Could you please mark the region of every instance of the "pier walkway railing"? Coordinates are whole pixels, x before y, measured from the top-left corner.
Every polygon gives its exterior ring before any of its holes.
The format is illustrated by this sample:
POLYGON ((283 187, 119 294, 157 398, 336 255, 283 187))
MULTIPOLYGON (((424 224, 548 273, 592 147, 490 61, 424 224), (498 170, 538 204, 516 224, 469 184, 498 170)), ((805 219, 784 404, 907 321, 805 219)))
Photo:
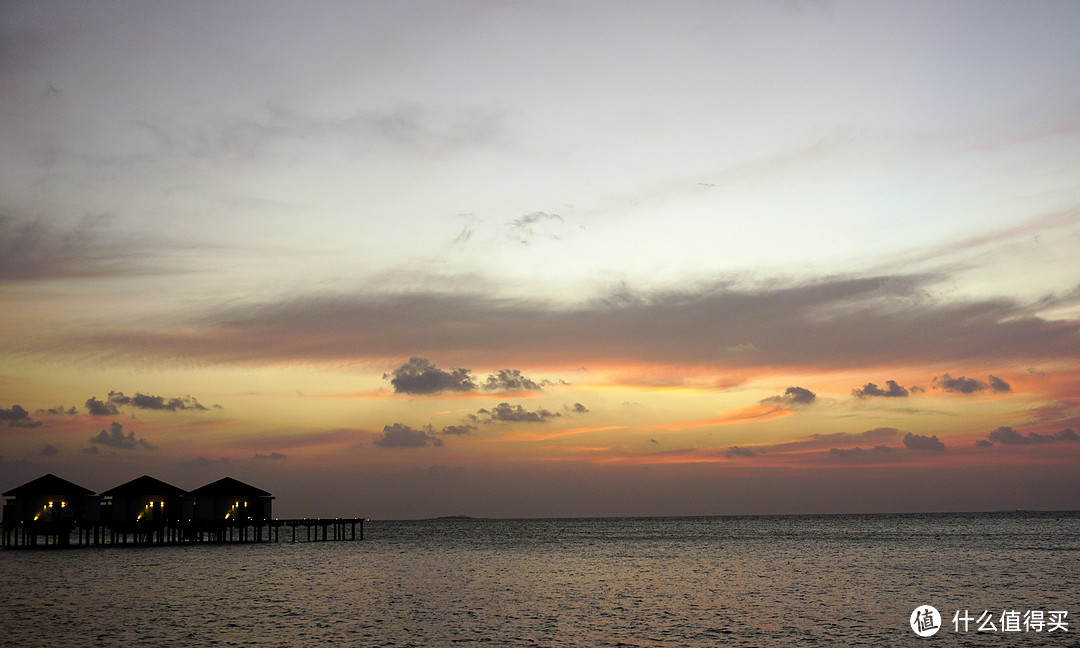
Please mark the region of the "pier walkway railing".
POLYGON ((70 520, 2 522, 2 547, 7 548, 54 548, 105 546, 157 546, 210 543, 309 542, 363 540, 364 518, 294 518, 286 519, 252 520, 118 521, 111 522, 70 520))

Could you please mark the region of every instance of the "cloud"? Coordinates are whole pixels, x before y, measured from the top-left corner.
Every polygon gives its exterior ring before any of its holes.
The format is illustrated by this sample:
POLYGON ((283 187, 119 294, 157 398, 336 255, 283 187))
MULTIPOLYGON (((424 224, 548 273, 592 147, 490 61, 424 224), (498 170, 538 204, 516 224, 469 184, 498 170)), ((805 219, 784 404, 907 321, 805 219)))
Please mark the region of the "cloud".
POLYGON ((559 412, 552 412, 543 408, 532 411, 525 410, 521 405, 512 406, 506 402, 502 402, 489 410, 484 408, 479 409, 476 415, 472 416, 473 419, 483 423, 503 422, 546 423, 548 419, 561 416, 559 412))
POLYGON ((58 455, 62 452, 60 450, 51 444, 46 444, 46 446, 39 452, 39 456, 53 456, 58 455))
POLYGON ((57 406, 53 408, 43 409, 37 410, 38 413, 53 415, 67 415, 72 416, 77 415, 78 411, 77 407, 73 406, 66 408, 62 406, 57 406))
POLYGON ((520 217, 508 223, 507 226, 521 244, 528 245, 533 239, 540 238, 554 240, 560 240, 559 230, 566 223, 560 215, 541 211, 537 211, 524 214, 520 217))
POLYGON ((1032 432, 1025 435, 1008 426, 1001 426, 990 432, 981 447, 988 447, 996 442, 1005 445, 1021 445, 1038 444, 1063 441, 1080 441, 1080 436, 1069 427, 1053 434, 1041 434, 1032 432))
POLYGON ((446 426, 442 428, 441 434, 446 435, 461 435, 473 433, 477 430, 476 426, 467 424, 455 425, 446 426))
POLYGON ((104 231, 107 227, 107 219, 88 217, 70 229, 62 230, 45 223, 41 219, 21 220, 0 213, 0 282, 119 276, 138 272, 138 268, 130 262, 132 253, 115 242, 115 236, 107 236, 104 231))
POLYGON ((40 421, 32 419, 24 419, 22 420, 14 420, 9 422, 9 427, 26 428, 28 429, 40 427, 44 424, 40 421))
POLYGON ((466 149, 491 141, 501 131, 499 114, 481 110, 428 109, 417 105, 389 110, 361 110, 338 116, 317 116, 278 105, 254 115, 220 115, 196 123, 177 120, 143 120, 136 124, 156 141, 163 156, 245 162, 269 155, 280 146, 291 146, 299 142, 320 142, 327 147, 343 141, 365 142, 378 149, 388 148, 439 154, 466 149))
POLYGON ((412 356, 410 360, 383 377, 390 378, 395 393, 420 394, 433 394, 445 392, 467 392, 477 389, 468 369, 452 368, 449 372, 439 369, 427 358, 412 356))
POLYGON ((938 451, 944 451, 945 447, 944 443, 940 441, 936 435, 931 436, 919 435, 907 433, 902 440, 906 448, 917 450, 938 451))
POLYGON ((778 453, 799 452, 821 450, 841 446, 851 446, 859 444, 874 444, 879 445, 895 439, 899 433, 898 429, 891 427, 880 427, 857 433, 840 432, 827 434, 814 434, 789 441, 760 446, 755 446, 759 452, 778 453))
MULTIPOLYGON (((224 457, 215 460, 209 459, 203 456, 198 456, 184 464, 191 466, 200 468, 217 467, 224 465, 228 465, 230 462, 230 458, 224 457)), ((96 447, 92 449, 96 451, 96 447)))
POLYGON ((273 452, 269 454, 261 454, 257 453, 254 455, 254 459, 259 460, 286 460, 287 456, 285 454, 278 452, 273 452))
POLYGON ((829 454, 834 457, 847 460, 854 459, 863 459, 872 457, 874 455, 878 455, 890 453, 892 449, 885 445, 874 446, 872 450, 865 450, 861 447, 857 446, 853 448, 838 448, 834 447, 829 449, 829 454))
POLYGON ((564 404, 563 409, 571 413, 582 414, 589 413, 590 410, 582 404, 578 402, 576 402, 569 406, 564 404))
POLYGON ((8 409, 0 408, 0 421, 7 421, 9 427, 28 428, 34 428, 42 426, 42 422, 31 418, 28 411, 20 405, 16 404, 8 409))
POLYGON ((484 391, 542 391, 541 386, 527 377, 521 374, 520 370, 514 369, 504 369, 488 376, 483 386, 484 391))
POLYGON ((866 383, 863 387, 852 390, 852 395, 858 398, 879 397, 909 397, 910 391, 893 380, 888 380, 886 383, 886 389, 881 389, 874 383, 866 383))
POLYGON ((780 405, 805 405, 813 403, 816 398, 816 394, 808 389, 796 386, 790 386, 785 390, 784 394, 764 399, 760 402, 763 404, 780 405))
POLYGON ((9 409, 0 408, 0 420, 8 421, 21 420, 29 417, 29 413, 22 406, 15 404, 9 409))
MULTIPOLYGON (((847 368, 897 364, 1055 360, 1080 355, 1080 321, 1049 321, 1034 314, 1029 305, 1003 300, 949 301, 932 295, 932 284, 946 275, 884 276, 860 278, 826 278, 802 284, 737 286, 729 281, 686 291, 634 292, 628 290, 572 303, 555 303, 475 293, 414 292, 346 295, 319 294, 259 304, 223 305, 177 318, 175 330, 122 327, 39 339, 29 351, 83 353, 88 359, 128 357, 144 361, 258 364, 321 362, 453 353, 496 365, 535 363, 539 353, 547 365, 570 366, 605 362, 678 364, 722 369, 847 368), (716 342, 720 331, 730 344, 753 344, 755 353, 726 354, 716 342)), ((424 365, 401 375, 403 388, 433 389, 424 380, 424 365)), ((472 383, 467 372, 444 385, 467 390, 472 383)))
POLYGON ((116 404, 109 402, 104 402, 99 400, 95 397, 91 397, 85 402, 85 406, 88 412, 93 416, 115 416, 119 414, 119 410, 116 404))
POLYGON ((128 397, 122 392, 110 391, 108 395, 108 402, 120 406, 129 406, 139 409, 166 411, 183 411, 187 410, 200 411, 206 411, 210 409, 200 403, 193 396, 174 397, 170 398, 145 394, 137 392, 134 396, 128 397))
POLYGON ((967 394, 990 390, 994 392, 1007 392, 1011 390, 1009 383, 995 376, 989 376, 989 382, 963 376, 952 378, 948 372, 941 376, 933 378, 934 388, 949 392, 953 392, 967 394))
POLYGON ((749 458, 758 456, 758 453, 751 449, 738 446, 730 446, 724 453, 725 458, 749 458))
POLYGON ((431 427, 427 426, 423 429, 417 429, 398 423, 384 426, 382 436, 373 442, 376 445, 387 448, 394 447, 420 447, 429 445, 442 446, 444 441, 433 435, 431 427))
POLYGON ((154 449, 156 448, 144 439, 136 439, 133 431, 125 435, 121 424, 117 422, 113 422, 110 427, 109 431, 102 430, 96 435, 89 438, 90 443, 100 446, 129 450, 140 449, 154 449))

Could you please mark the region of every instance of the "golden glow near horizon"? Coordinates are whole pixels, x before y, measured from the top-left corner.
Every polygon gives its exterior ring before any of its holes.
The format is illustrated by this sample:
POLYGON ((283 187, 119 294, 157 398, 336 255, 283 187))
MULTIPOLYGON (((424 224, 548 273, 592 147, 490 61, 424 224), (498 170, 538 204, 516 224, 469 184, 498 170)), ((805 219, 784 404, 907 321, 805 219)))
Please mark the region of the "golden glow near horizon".
POLYGON ((26 45, 0 73, 6 96, 0 135, 0 472, 5 490, 49 471, 98 491, 146 473, 190 489, 228 474, 271 492, 284 516, 587 515, 1080 507, 1072 482, 1080 465, 1080 79, 1080 7, 1074 3, 907 5, 856 1, 829 6, 750 3, 635 5, 458 2, 435 6, 283 3, 244 20, 226 7, 121 2, 75 6, 47 1, 10 8, 0 26, 0 38, 26 45))

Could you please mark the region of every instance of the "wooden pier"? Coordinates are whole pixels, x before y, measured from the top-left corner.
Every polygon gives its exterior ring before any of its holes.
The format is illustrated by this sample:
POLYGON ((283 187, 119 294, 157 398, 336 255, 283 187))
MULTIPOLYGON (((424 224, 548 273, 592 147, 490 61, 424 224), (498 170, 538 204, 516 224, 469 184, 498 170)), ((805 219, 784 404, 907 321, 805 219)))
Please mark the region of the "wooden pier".
POLYGON ((364 518, 298 518, 292 519, 165 522, 152 520, 128 522, 96 522, 65 520, 4 523, 2 530, 2 546, 6 549, 143 546, 169 546, 193 544, 348 541, 363 540, 364 518))

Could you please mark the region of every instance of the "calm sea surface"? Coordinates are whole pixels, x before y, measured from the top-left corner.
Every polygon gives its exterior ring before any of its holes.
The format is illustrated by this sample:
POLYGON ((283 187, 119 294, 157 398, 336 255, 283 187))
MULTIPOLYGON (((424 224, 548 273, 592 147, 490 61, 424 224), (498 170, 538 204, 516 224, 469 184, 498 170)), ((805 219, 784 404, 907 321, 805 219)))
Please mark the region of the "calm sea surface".
POLYGON ((153 548, 98 548, 0 552, 0 647, 139 646, 445 646, 480 644, 495 646, 1080 646, 1080 513, 974 514, 521 520, 445 520, 367 523, 365 541, 153 548), (1002 632, 1000 616, 1005 611, 1067 611, 1068 632, 1002 632), (935 637, 919 638, 909 627, 910 612, 923 603, 941 611, 943 628, 935 637), (997 632, 953 632, 952 617, 957 610, 993 614, 997 632))

